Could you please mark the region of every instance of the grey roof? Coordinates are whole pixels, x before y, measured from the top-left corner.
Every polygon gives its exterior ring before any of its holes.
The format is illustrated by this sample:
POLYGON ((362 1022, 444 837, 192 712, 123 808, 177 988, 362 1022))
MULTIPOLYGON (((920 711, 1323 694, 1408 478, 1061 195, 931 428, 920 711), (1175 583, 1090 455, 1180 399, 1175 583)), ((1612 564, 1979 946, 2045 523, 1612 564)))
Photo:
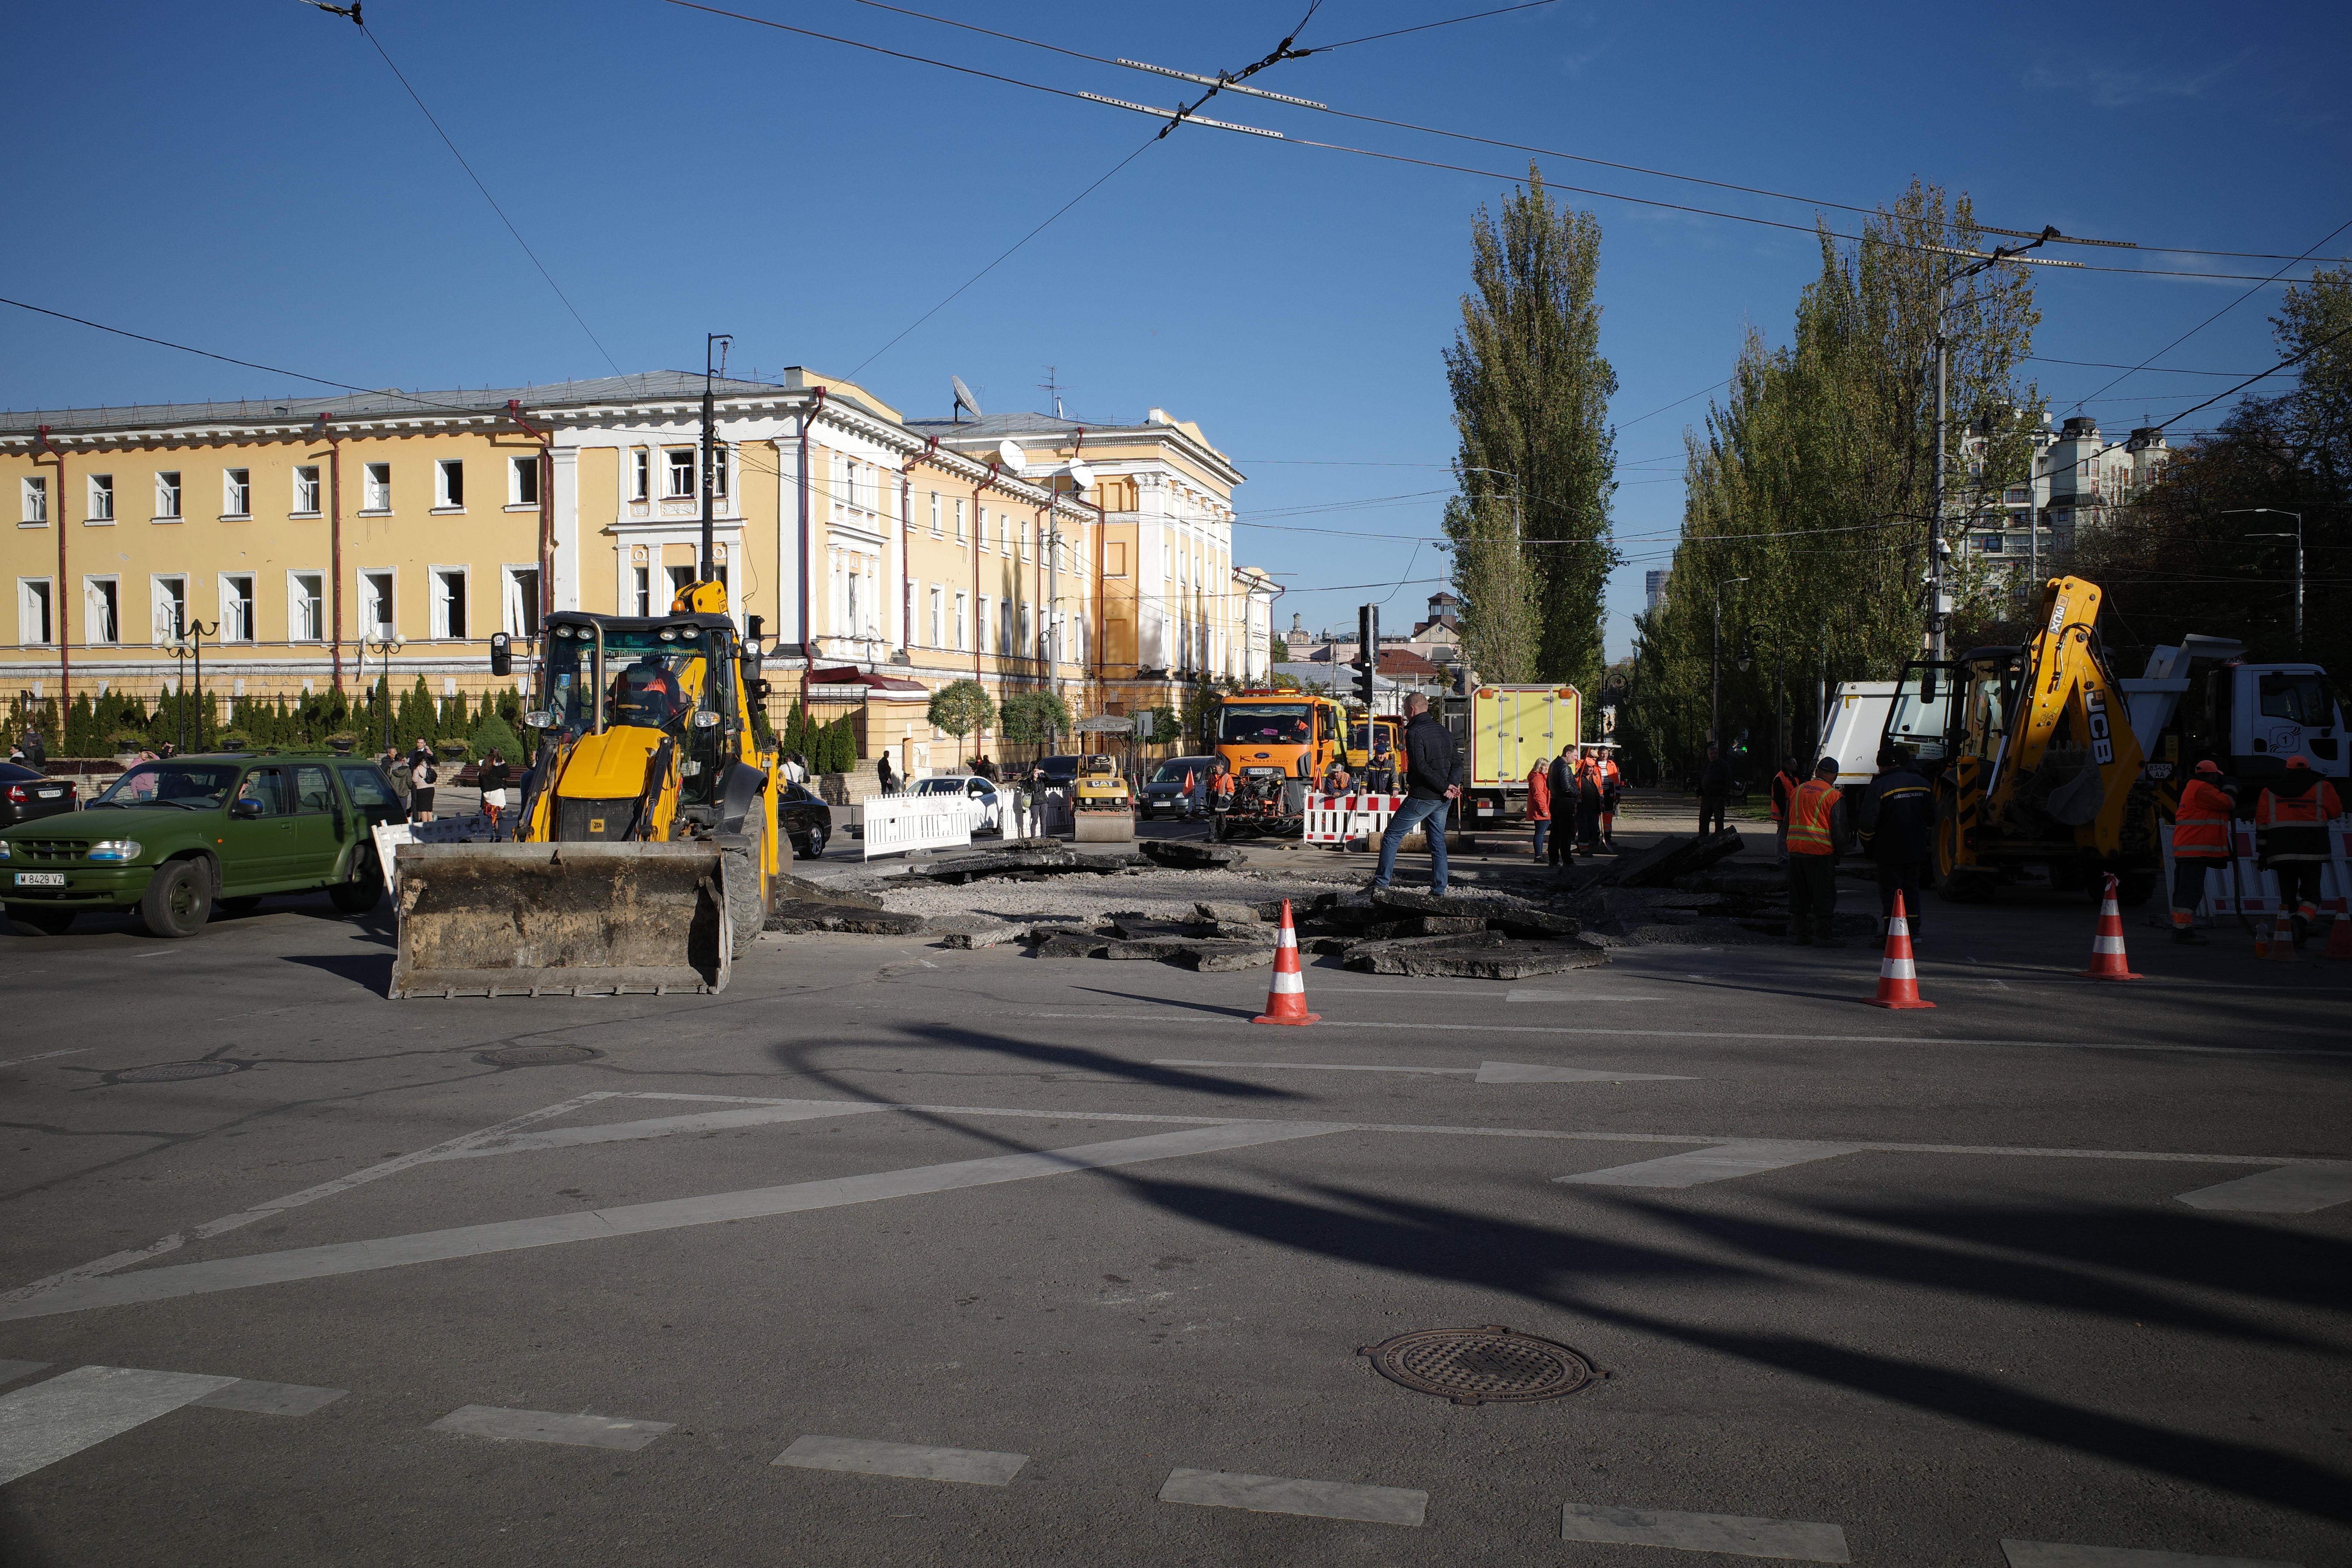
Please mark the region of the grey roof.
MULTIPOLYGON (((389 389, 325 397, 303 396, 26 412, 0 411, 0 430, 27 433, 45 424, 60 432, 183 426, 207 422, 259 423, 313 419, 322 412, 333 418, 369 418, 413 415, 497 413, 513 399, 528 411, 623 402, 674 401, 700 398, 705 384, 699 372, 659 371, 636 374, 501 388, 404 391, 389 389)), ((773 384, 732 379, 714 380, 713 390, 723 396, 775 395, 787 390, 773 384)))
POLYGON ((909 430, 947 437, 953 436, 994 439, 1021 435, 1071 435, 1082 429, 1092 431, 1130 427, 1123 422, 1082 420, 1033 413, 1020 412, 960 419, 908 419, 903 422, 909 430))

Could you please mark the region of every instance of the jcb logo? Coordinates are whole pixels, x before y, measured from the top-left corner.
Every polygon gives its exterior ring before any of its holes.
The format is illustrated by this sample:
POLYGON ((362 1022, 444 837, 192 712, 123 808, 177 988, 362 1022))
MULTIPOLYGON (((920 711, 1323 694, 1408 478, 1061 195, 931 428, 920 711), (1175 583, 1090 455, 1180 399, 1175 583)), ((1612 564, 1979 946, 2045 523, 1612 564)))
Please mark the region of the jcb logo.
POLYGON ((2084 696, 2092 753, 2095 761, 2103 766, 2113 762, 2114 753, 2103 690, 2095 687, 2086 687, 2084 696))
POLYGON ((2062 595, 2055 601, 2046 629, 2047 635, 2054 637, 2060 634, 2064 627, 2068 600, 2062 595))

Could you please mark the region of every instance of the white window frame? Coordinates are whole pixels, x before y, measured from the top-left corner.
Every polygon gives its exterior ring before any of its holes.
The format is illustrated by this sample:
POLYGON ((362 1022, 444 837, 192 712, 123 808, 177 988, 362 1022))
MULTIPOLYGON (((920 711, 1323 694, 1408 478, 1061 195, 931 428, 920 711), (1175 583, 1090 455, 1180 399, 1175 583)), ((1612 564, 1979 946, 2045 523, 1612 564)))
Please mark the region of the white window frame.
POLYGON ((664 484, 663 500, 696 499, 699 496, 695 447, 664 447, 664 484), (683 490, 675 488, 682 475, 686 487, 683 490), (686 459, 682 465, 677 460, 681 456, 686 459))
POLYGON ((320 465, 296 465, 291 471, 291 517, 314 518, 321 515, 323 489, 320 465))
POLYGON ((942 647, 944 590, 941 584, 933 584, 929 585, 929 612, 928 646, 934 647, 942 647))
POLYGON ((525 457, 510 457, 508 465, 508 495, 506 510, 537 512, 540 509, 539 490, 541 478, 540 455, 534 454, 525 457), (526 489, 533 493, 526 497, 526 489))
POLYGON ((151 633, 153 646, 163 646, 185 635, 191 582, 185 574, 151 574, 151 633), (166 627, 166 611, 175 605, 172 625, 166 627), (170 586, 176 584, 177 595, 171 594, 170 586))
POLYGON ((26 647, 45 647, 55 644, 59 628, 58 607, 52 579, 46 576, 30 576, 17 578, 18 624, 18 643, 26 647), (45 629, 41 624, 45 619, 47 624, 45 629))
POLYGON ((373 461, 362 464, 362 504, 360 516, 390 515, 394 510, 389 461, 373 461))
POLYGON ((631 492, 629 499, 633 501, 648 501, 651 498, 651 451, 647 447, 636 447, 629 449, 631 456, 631 492))
POLYGON ((502 627, 510 638, 537 638, 539 566, 534 563, 507 563, 501 570, 502 627))
POLYGON ((732 489, 731 479, 732 450, 727 444, 714 443, 710 475, 713 489, 714 510, 723 510, 721 504, 730 500, 732 489))
POLYGON ((953 647, 958 651, 971 651, 968 645, 969 610, 969 595, 961 591, 954 594, 954 606, 955 614, 953 647))
POLYGON ((464 460, 460 458, 438 458, 434 462, 435 502, 431 510, 436 514, 462 514, 465 510, 464 495, 465 489, 464 460))
POLYGON ((431 596, 431 635, 435 641, 471 641, 469 635, 473 605, 470 581, 470 568, 463 565, 435 564, 428 567, 428 587, 431 596), (448 613, 452 603, 448 589, 451 579, 455 579, 463 602, 460 607, 460 624, 453 627, 448 613))
POLYGON ((360 611, 359 636, 363 639, 380 637, 387 630, 396 632, 399 625, 398 569, 394 566, 372 568, 362 566, 357 569, 355 602, 360 611), (373 580, 383 579, 386 592, 380 599, 374 593, 373 580), (379 612, 370 615, 372 607, 379 612))
POLYGON ((249 468, 223 468, 223 508, 222 516, 224 520, 248 519, 252 516, 251 502, 251 474, 249 468))
POLYGON ((255 594, 255 576, 251 574, 223 574, 218 579, 219 611, 215 624, 219 642, 258 643, 258 607, 255 594), (236 606, 242 605, 245 623, 242 636, 238 635, 236 606), (241 595, 236 591, 240 584, 244 591, 241 595))
POLYGON ((1032 560, 1032 543, 1033 523, 1032 520, 1025 520, 1021 522, 1019 529, 1019 559, 1024 562, 1032 560))
POLYGON ((929 531, 931 538, 938 539, 942 536, 941 508, 941 493, 935 489, 929 492, 929 531))
POLYGON ((967 542, 966 527, 965 500, 961 498, 956 498, 953 504, 954 519, 954 538, 960 548, 967 542))
POLYGON ((983 654, 988 652, 987 642, 991 623, 991 596, 983 595, 977 596, 975 604, 976 614, 974 622, 975 646, 972 651, 983 654))
POLYGON ((19 483, 21 506, 19 526, 29 528, 47 528, 49 514, 47 475, 24 476, 19 483))
POLYGON ((85 647, 121 647, 121 579, 118 574, 86 574, 82 580, 85 606, 85 647), (99 634, 101 630, 109 634, 101 637, 99 634))
POLYGON ((183 520, 184 499, 181 470, 155 470, 154 475, 155 499, 154 521, 178 522, 183 520))
POLYGON ((327 574, 323 570, 294 568, 287 572, 289 643, 299 644, 326 642, 330 617, 326 595, 327 574), (316 584, 316 592, 311 591, 310 584, 316 584))
POLYGON ((632 565, 633 579, 631 591, 635 607, 632 613, 642 619, 652 616, 651 566, 647 564, 632 565))
POLYGON ((86 477, 89 504, 85 525, 111 525, 115 519, 115 496, 111 474, 92 474, 86 477))

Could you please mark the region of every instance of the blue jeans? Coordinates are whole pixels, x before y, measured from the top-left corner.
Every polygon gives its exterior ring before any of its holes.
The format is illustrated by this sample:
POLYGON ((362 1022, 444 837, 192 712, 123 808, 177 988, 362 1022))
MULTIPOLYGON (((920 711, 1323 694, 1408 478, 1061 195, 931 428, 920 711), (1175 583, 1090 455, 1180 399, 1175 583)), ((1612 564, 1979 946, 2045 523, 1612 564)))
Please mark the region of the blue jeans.
POLYGON ((1534 823, 1532 853, 1534 858, 1540 858, 1544 856, 1548 833, 1551 825, 1548 819, 1539 819, 1534 823))
POLYGON ((1445 820, 1450 802, 1443 798, 1432 799, 1408 798, 1393 815, 1382 837, 1379 864, 1373 884, 1377 889, 1389 887, 1399 847, 1405 837, 1425 822, 1431 846, 1433 892, 1443 896, 1448 881, 1448 865, 1444 840, 1445 820))

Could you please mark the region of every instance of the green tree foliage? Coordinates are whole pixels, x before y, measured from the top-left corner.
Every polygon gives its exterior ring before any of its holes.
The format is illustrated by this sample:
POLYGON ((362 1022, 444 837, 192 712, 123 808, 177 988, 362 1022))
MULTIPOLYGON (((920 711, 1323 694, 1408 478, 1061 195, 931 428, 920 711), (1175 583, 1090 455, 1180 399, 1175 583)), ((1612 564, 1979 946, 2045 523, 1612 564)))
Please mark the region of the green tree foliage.
POLYGON ((1288 642, 1283 634, 1276 632, 1269 638, 1269 663, 1279 664, 1289 662, 1288 642))
MULTIPOLYGON (((1704 433, 1686 432, 1685 513, 1665 603, 1636 619, 1643 643, 1624 739, 1671 778, 1696 763, 1706 746, 1716 606, 1721 592, 1723 728, 1752 731, 1757 757, 1770 750, 1776 657, 1787 674, 1792 743, 1810 741, 1818 717, 1812 681, 1890 678, 1921 646, 1934 468, 1935 330, 1937 288, 1958 267, 1948 250, 1982 248, 1969 201, 1916 183, 1901 200, 1867 219, 1858 246, 1821 236, 1822 269, 1799 300, 1791 342, 1777 349, 1752 332, 1736 361, 1727 399, 1711 407, 1704 433), (1744 645, 1756 654, 1744 672, 1732 655, 1744 645)), ((1950 370, 1947 519, 1955 522, 1998 500, 2001 488, 2026 479, 2042 405, 2036 388, 2017 375, 2038 321, 2028 268, 2011 263, 1952 286, 1947 309, 1950 370), (1985 460, 1973 467, 1957 460, 1960 435, 1972 429, 1986 435, 1985 460)), ((1964 596, 1974 589, 1964 570, 1953 585, 1964 596)))
POLYGON ((1071 732, 1075 721, 1066 701, 1056 692, 1041 689, 1018 692, 1007 698, 1000 708, 999 723, 1003 736, 1009 742, 1039 747, 1041 754, 1051 748, 1059 737, 1071 732))
POLYGON ((1600 309, 1594 298, 1601 233, 1593 215, 1556 205, 1532 165, 1528 184, 1505 203, 1498 219, 1482 207, 1473 226, 1472 291, 1462 298, 1462 324, 1444 357, 1460 441, 1457 467, 1463 494, 1446 511, 1471 664, 1490 679, 1569 679, 1588 688, 1601 667, 1602 590, 1618 556, 1609 536, 1614 455, 1606 406, 1617 385, 1613 371, 1599 351, 1600 309), (1528 542, 1510 547, 1514 495, 1528 542))
POLYGON ((949 684, 933 694, 928 709, 929 723, 958 740, 961 757, 964 737, 977 731, 983 732, 996 722, 996 706, 984 688, 976 680, 967 678, 949 684))
POLYGON ((485 758, 493 748, 511 765, 526 765, 531 757, 512 727, 501 714, 493 710, 480 718, 470 736, 473 756, 485 758))
POLYGON ((1239 680, 1232 678, 1212 678, 1193 684, 1185 690, 1181 710, 1176 716, 1181 746, 1188 755, 1213 750, 1213 737, 1218 727, 1224 698, 1241 689, 1239 680))

